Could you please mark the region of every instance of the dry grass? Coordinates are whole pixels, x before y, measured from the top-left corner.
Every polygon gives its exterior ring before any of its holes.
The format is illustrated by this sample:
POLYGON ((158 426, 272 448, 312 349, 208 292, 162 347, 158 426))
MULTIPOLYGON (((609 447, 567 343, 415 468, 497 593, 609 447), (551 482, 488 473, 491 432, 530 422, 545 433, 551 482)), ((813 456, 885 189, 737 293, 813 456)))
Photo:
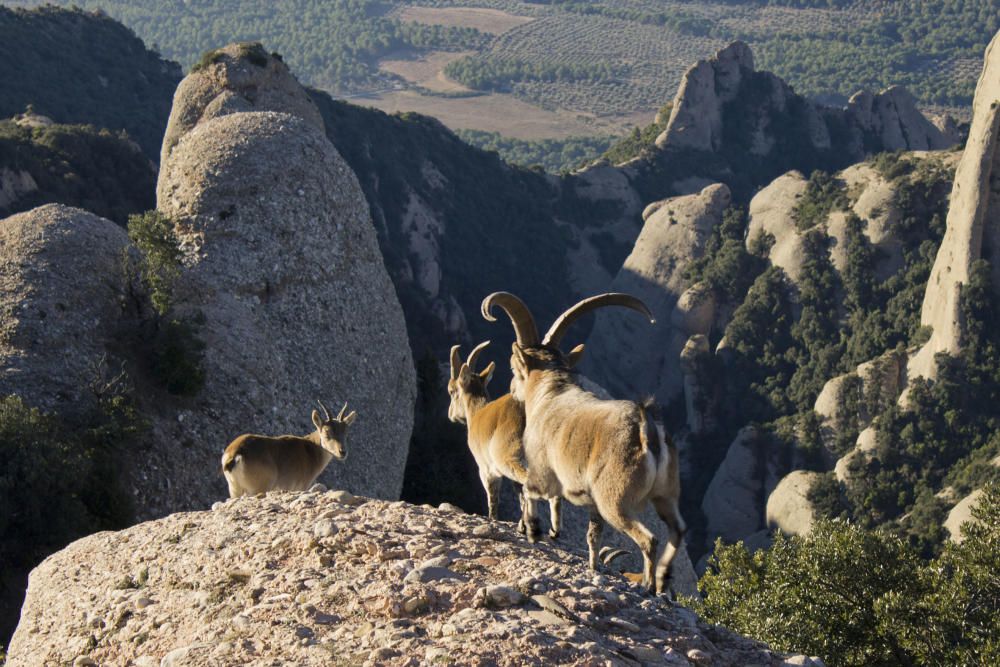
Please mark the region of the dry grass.
POLYGON ((403 21, 452 27, 465 27, 474 28, 483 32, 493 34, 501 34, 511 29, 532 21, 532 17, 520 16, 495 9, 476 7, 457 7, 439 8, 419 6, 404 7, 396 16, 403 21))
POLYGON ((410 51, 401 51, 393 53, 379 61, 379 69, 401 77, 408 82, 436 92, 449 92, 468 91, 471 90, 445 76, 442 71, 447 64, 464 56, 473 55, 473 51, 454 52, 436 51, 421 54, 410 51))
POLYGON ((349 99, 353 103, 377 108, 386 112, 412 111, 435 117, 451 129, 474 129, 498 132, 506 136, 522 139, 562 138, 583 135, 620 134, 638 124, 647 124, 652 121, 653 111, 598 118, 588 114, 562 110, 548 111, 519 100, 510 95, 495 94, 466 98, 445 98, 420 95, 412 91, 393 91, 370 96, 356 96, 349 99))

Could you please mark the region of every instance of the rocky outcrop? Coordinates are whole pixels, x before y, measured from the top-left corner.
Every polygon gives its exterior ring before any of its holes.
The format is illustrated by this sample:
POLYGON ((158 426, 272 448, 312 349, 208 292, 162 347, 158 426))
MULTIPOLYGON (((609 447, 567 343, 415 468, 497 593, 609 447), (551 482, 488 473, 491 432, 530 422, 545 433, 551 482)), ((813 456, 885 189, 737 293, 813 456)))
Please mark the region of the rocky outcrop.
POLYGON ((749 211, 749 224, 746 240, 748 250, 763 235, 770 235, 774 240, 767 254, 771 264, 782 268, 793 282, 797 282, 800 277, 804 260, 803 241, 796 227, 794 218, 792 213, 806 189, 807 183, 801 173, 794 171, 781 176, 759 192, 750 202, 749 211))
POLYGON ((722 105, 735 99, 739 92, 743 75, 754 71, 754 61, 752 51, 744 42, 737 41, 716 53, 712 59, 700 61, 686 72, 673 103, 671 114, 666 129, 656 138, 656 146, 662 148, 691 148, 711 152, 720 149, 722 145, 722 105))
POLYGON ((767 436, 762 436, 752 425, 740 430, 714 475, 704 495, 701 506, 707 520, 706 533, 706 547, 710 547, 717 537, 729 542, 744 540, 765 527, 765 501, 777 485, 781 475, 787 469, 769 452, 767 436))
POLYGON ((199 123, 227 114, 251 111, 280 111, 302 118, 322 131, 325 127, 319 112, 307 93, 291 74, 282 60, 269 54, 258 43, 238 43, 207 53, 202 60, 177 87, 163 142, 161 164, 165 163, 181 137, 199 123))
POLYGON ((962 530, 962 525, 975 520, 972 513, 983 494, 983 489, 977 489, 957 503, 949 512, 943 527, 948 531, 951 540, 956 543, 961 543, 965 537, 962 530))
POLYGON ((807 145, 798 149, 820 152, 839 151, 842 161, 861 160, 866 153, 897 150, 930 150, 946 148, 961 140, 954 130, 944 131, 917 110, 915 99, 903 87, 895 86, 876 94, 864 90, 854 95, 846 108, 839 109, 820 106, 797 95, 787 83, 771 73, 755 71, 753 54, 745 43, 737 40, 706 60, 701 60, 688 70, 674 99, 667 128, 656 139, 656 147, 668 150, 686 149, 717 153, 738 148, 726 143, 738 140, 740 149, 757 156, 769 156, 782 141, 781 133, 794 123, 807 145), (725 126, 739 123, 744 133, 724 132, 725 126), (843 137, 834 147, 831 136, 843 137))
POLYGON ((820 477, 821 473, 798 470, 790 473, 782 479, 768 497, 766 509, 766 521, 769 528, 788 534, 803 536, 809 533, 817 518, 811 503, 808 498, 809 491, 820 477))
POLYGON ((22 170, 14 170, 7 167, 0 167, 0 210, 9 208, 25 195, 37 191, 38 187, 37 183, 28 171, 22 170))
MULTIPOLYGON (((347 401, 360 413, 347 438, 348 460, 331 465, 320 479, 360 493, 390 498, 399 496, 407 453, 415 394, 414 373, 401 310, 382 261, 368 209, 356 177, 324 135, 314 108, 305 105, 305 117, 272 111, 248 111, 223 89, 215 99, 228 99, 186 133, 168 138, 158 185, 158 209, 173 221, 184 255, 185 270, 176 288, 178 311, 203 317, 205 385, 197 404, 165 412, 156 422, 156 434, 163 450, 140 471, 155 483, 141 505, 161 511, 205 505, 225 493, 217 473, 220 450, 240 432, 303 433, 312 429, 309 416, 317 398, 333 405, 347 401), (168 485, 169 479, 184 479, 184 485, 168 485)), ((227 78, 212 78, 262 70, 255 92, 256 109, 275 99, 288 110, 303 96, 292 93, 293 81, 279 61, 236 63, 228 46, 221 61, 192 75, 194 82, 181 87, 175 103, 180 110, 193 109, 210 95, 211 82, 221 88, 227 78)))
POLYGON ((326 666, 330 661, 388 665, 438 664, 603 664, 820 665, 804 656, 788 656, 704 622, 686 608, 646 594, 617 573, 595 574, 587 568, 585 554, 544 544, 530 545, 508 525, 453 511, 357 498, 343 492, 251 496, 220 504, 213 511, 178 514, 115 533, 91 535, 46 559, 32 574, 21 621, 9 648, 8 667, 48 664, 130 664, 142 667, 157 665, 273 663, 326 666))
POLYGON ((100 380, 107 353, 121 345, 116 338, 129 285, 122 263, 129 241, 126 232, 112 222, 79 209, 50 204, 2 220, 0 228, 0 395, 17 394, 28 404, 49 411, 73 411, 88 408, 95 397, 90 387, 100 380))
POLYGON ((698 194, 668 199, 646 208, 644 227, 631 253, 608 290, 632 294, 643 300, 653 313, 657 321, 653 327, 631 313, 617 309, 598 310, 595 326, 588 341, 588 351, 581 365, 583 372, 608 389, 613 396, 630 398, 653 391, 660 402, 666 402, 678 396, 682 389, 680 354, 690 335, 709 331, 695 329, 708 323, 708 317, 686 317, 696 299, 692 296, 676 318, 683 328, 673 326, 675 308, 688 286, 683 272, 691 262, 701 256, 713 229, 721 223, 723 212, 731 201, 727 186, 716 184, 705 188, 698 194))
MULTIPOLYGON (((936 371, 934 357, 938 352, 957 353, 961 350, 964 325, 961 315, 960 293, 962 285, 968 283, 973 263, 981 257, 1000 257, 1000 155, 1000 32, 987 48, 984 66, 976 90, 973 105, 973 117, 966 145, 957 167, 948 215, 946 233, 938 251, 922 304, 921 325, 933 328, 931 338, 911 360, 909 367, 909 377, 933 377, 936 371)), ((993 261, 991 267, 994 290, 1000 293, 1000 262, 993 261)))
POLYGON ((906 150, 940 150, 957 144, 960 138, 952 127, 947 133, 917 110, 915 98, 902 86, 893 86, 877 94, 862 90, 851 97, 847 107, 848 116, 863 133, 876 136, 885 151, 906 150))

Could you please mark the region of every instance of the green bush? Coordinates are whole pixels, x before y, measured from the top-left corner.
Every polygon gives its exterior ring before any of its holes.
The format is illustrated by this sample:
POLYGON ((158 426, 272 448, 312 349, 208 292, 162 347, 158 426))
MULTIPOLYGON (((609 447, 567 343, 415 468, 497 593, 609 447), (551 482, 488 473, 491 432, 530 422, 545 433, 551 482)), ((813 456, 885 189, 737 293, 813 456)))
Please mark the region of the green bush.
POLYGON ((138 414, 120 376, 102 387, 93 407, 74 415, 58 416, 29 407, 16 394, 0 398, 0 456, 4 461, 0 474, 0 637, 8 637, 16 622, 27 574, 41 559, 79 537, 100 530, 122 528, 133 521, 133 509, 121 475, 121 459, 125 450, 133 445, 145 426, 138 414))
POLYGON ((1000 485, 990 485, 974 515, 979 523, 967 527, 963 544, 949 543, 940 557, 927 563, 903 540, 882 529, 868 531, 852 523, 820 521, 808 537, 777 537, 771 549, 751 555, 742 544, 726 546, 719 542, 699 585, 705 600, 693 605, 705 618, 770 644, 774 649, 819 655, 832 667, 846 666, 939 664, 968 665, 995 665, 1000 661, 1000 547, 1000 485))
POLYGON ((831 212, 847 208, 848 202, 847 197, 841 182, 826 172, 817 170, 812 173, 807 183, 806 189, 793 211, 793 217, 799 230, 806 230, 826 221, 831 212))
POLYGON ((148 334, 139 346, 148 360, 152 375, 172 394, 184 396, 195 396, 204 384, 204 373, 201 362, 205 346, 198 334, 203 319, 199 315, 182 317, 172 313, 174 283, 180 277, 182 253, 171 220, 156 210, 130 217, 128 229, 130 239, 140 251, 139 274, 149 293, 149 298, 154 310, 145 325, 148 334))

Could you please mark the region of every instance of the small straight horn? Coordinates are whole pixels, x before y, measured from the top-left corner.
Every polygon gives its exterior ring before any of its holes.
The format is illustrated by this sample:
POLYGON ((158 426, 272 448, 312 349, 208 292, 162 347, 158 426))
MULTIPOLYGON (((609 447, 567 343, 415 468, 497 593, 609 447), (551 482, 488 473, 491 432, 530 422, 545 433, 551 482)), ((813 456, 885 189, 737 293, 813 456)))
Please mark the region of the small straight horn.
POLYGON ((337 420, 343 420, 345 414, 348 406, 347 402, 345 402, 339 414, 338 415, 337 420))
POLYGON ((317 399, 317 402, 321 408, 322 408, 325 415, 325 421, 329 421, 331 420, 330 415, 326 407, 321 401, 317 399))

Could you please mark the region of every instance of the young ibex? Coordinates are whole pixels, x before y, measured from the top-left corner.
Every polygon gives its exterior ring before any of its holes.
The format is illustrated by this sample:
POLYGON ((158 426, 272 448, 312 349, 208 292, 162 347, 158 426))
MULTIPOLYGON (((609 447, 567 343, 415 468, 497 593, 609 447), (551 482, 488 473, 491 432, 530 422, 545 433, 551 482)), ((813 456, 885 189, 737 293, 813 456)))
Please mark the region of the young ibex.
POLYGON ((308 489, 333 458, 343 461, 346 457, 345 442, 347 428, 355 421, 357 414, 353 411, 345 416, 346 402, 336 418, 331 418, 326 406, 317 400, 325 415, 325 420, 320 418, 319 412, 313 409, 312 420, 317 430, 305 436, 284 435, 276 437, 252 434, 239 435, 226 448, 222 457, 222 469, 232 498, 275 490, 300 491, 308 489))
MULTIPOLYGON (((524 492, 532 498, 560 495, 577 505, 590 508, 590 522, 587 536, 591 568, 596 570, 600 555, 598 548, 605 521, 632 539, 639 547, 644 559, 642 582, 645 587, 666 592, 671 562, 687 529, 678 507, 680 488, 677 450, 668 436, 661 439, 644 403, 601 399, 580 388, 558 346, 568 327, 582 315, 602 306, 619 305, 634 309, 653 320, 648 308, 637 298, 623 294, 604 294, 581 301, 560 316, 541 340, 531 313, 522 301, 508 292, 491 293, 482 303, 482 314, 488 321, 496 321, 491 312, 495 305, 504 310, 513 324, 518 341, 512 345, 512 396, 524 404, 526 424, 523 442, 529 470, 524 492), (669 541, 653 572, 658 543, 652 532, 637 519, 649 501, 668 527, 669 541)), ((525 502, 525 522, 530 531, 533 523, 534 502, 525 502)))
MULTIPOLYGON (((522 440, 525 423, 523 406, 508 394, 490 402, 487 386, 491 379, 496 365, 492 362, 481 372, 474 370, 479 353, 490 343, 486 341, 476 346, 463 364, 459 352, 460 345, 452 346, 450 361, 451 372, 448 387, 450 402, 448 416, 451 422, 466 424, 468 432, 468 446, 476 461, 482 483, 487 495, 489 519, 496 520, 500 489, 504 476, 522 486, 528 474, 523 463, 524 455, 522 440)), ((561 523, 561 497, 550 497, 550 537, 556 539, 559 535, 561 523)), ((574 363, 584 347, 579 345, 570 355, 574 363)), ((518 529, 525 531, 523 516, 518 529)), ((521 497, 522 509, 525 500, 521 497)))

